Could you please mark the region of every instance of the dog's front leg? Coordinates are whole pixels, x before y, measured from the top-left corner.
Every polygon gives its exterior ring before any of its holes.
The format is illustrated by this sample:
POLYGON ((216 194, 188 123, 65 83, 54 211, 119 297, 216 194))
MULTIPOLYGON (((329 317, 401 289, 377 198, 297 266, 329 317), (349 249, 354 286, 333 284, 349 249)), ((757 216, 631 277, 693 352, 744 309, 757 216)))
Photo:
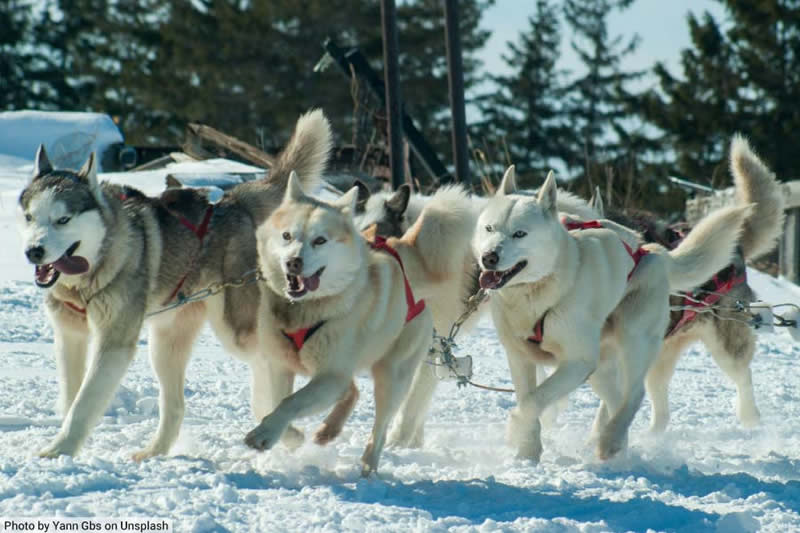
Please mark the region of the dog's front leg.
POLYGON ((132 460, 141 461, 157 455, 166 454, 178 436, 185 412, 184 394, 185 380, 185 372, 191 356, 192 346, 205 320, 205 307, 203 303, 196 302, 183 307, 169 319, 161 323, 157 317, 149 326, 149 348, 151 364, 159 382, 159 424, 156 434, 147 448, 133 454, 132 460))
MULTIPOLYGON (((88 345, 88 329, 85 324, 75 324, 76 320, 65 320, 57 318, 54 322, 54 347, 59 385, 59 393, 57 409, 62 416, 66 416, 79 390, 85 374, 88 345)), ((62 313, 73 312, 66 310, 62 313)))
POLYGON ((275 410, 264 418, 259 425, 247 434, 244 442, 250 447, 261 450, 267 450, 274 446, 292 421, 297 418, 308 416, 331 407, 340 398, 345 394, 352 380, 352 372, 333 372, 323 371, 314 377, 302 388, 282 400, 275 410))
POLYGON ((62 424, 61 430, 52 443, 39 453, 43 457, 55 457, 61 455, 75 455, 87 437, 90 431, 108 405, 133 357, 141 321, 137 324, 124 324, 107 323, 95 329, 98 337, 86 376, 62 424))
POLYGON ((537 362, 523 346, 518 346, 516 339, 505 346, 510 370, 518 405, 512 410, 508 424, 508 439, 517 449, 518 457, 539 462, 542 453, 541 432, 541 425, 538 413, 522 411, 523 402, 530 398, 536 389, 537 383, 537 362))
MULTIPOLYGON (((258 358, 254 358, 250 360, 251 378, 251 409, 256 420, 260 421, 274 410, 282 400, 291 394, 293 389, 295 374, 279 362, 269 360, 269 356, 262 356, 258 358)), ((302 431, 290 425, 283 434, 281 441, 291 450, 295 449, 302 445, 305 437, 302 431)))

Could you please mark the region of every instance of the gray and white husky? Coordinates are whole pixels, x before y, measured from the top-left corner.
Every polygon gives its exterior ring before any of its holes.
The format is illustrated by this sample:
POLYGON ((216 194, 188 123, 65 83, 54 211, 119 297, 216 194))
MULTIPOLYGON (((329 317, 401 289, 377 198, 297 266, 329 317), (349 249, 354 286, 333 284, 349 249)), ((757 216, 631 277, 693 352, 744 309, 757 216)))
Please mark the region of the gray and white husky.
MULTIPOLYGON (((76 454, 109 403, 133 357, 142 324, 148 314, 176 301, 180 293, 187 294, 252 273, 258 267, 255 230, 282 201, 290 170, 297 170, 305 187, 312 188, 325 167, 331 144, 329 123, 319 110, 300 117, 292 138, 265 180, 242 184, 225 193, 219 202, 212 205, 200 190, 169 189, 158 198, 150 198, 131 188, 98 182, 94 155, 79 172, 53 169, 42 146, 37 153, 33 177, 19 197, 19 216, 26 257, 35 267, 35 284, 47 290, 46 311, 54 328, 56 360, 59 380, 59 408, 65 417, 58 435, 40 454, 47 457, 76 454)), ((193 342, 207 319, 226 350, 250 362, 254 381, 261 382, 268 369, 263 368, 256 329, 260 295, 254 287, 229 286, 210 298, 155 315, 148 322, 151 361, 160 383, 160 423, 152 443, 133 457, 138 460, 167 452, 178 435, 184 412, 184 380, 193 342)), ((259 387, 252 388, 253 413, 260 419, 274 407, 259 387)))

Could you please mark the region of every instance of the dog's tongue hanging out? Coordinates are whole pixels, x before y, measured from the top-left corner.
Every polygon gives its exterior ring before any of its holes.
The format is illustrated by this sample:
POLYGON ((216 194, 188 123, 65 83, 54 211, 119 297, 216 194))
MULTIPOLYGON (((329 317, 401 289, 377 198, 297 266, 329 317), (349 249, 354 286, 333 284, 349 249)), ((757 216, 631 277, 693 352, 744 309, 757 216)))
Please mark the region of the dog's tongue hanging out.
POLYGON ((502 281, 503 277, 503 272, 497 271, 484 271, 480 273, 479 281, 480 287, 484 289, 490 289, 494 288, 502 281))
POLYGON ((85 258, 78 256, 69 256, 65 255, 52 264, 55 269, 65 274, 72 275, 81 274, 88 271, 89 267, 89 263, 85 258))

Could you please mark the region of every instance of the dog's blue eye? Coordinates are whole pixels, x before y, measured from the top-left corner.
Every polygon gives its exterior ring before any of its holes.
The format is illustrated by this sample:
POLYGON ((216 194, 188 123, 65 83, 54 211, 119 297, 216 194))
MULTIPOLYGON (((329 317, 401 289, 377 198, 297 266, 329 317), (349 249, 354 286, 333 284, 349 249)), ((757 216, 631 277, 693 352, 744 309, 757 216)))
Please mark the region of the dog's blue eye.
POLYGON ((315 239, 314 240, 312 244, 314 245, 312 246, 319 246, 326 243, 327 241, 325 238, 320 236, 315 239))
POLYGON ((494 229, 492 225, 486 225, 485 228, 486 231, 490 233, 494 231, 494 229))
POLYGON ((283 232, 282 237, 285 241, 288 241, 292 238, 290 233, 288 232, 283 232))
POLYGON ((63 216, 57 220, 57 224, 61 225, 65 225, 66 224, 70 221, 70 217, 66 216, 63 216))
POLYGON ((517 230, 512 236, 513 238, 517 238, 517 239, 525 237, 527 234, 527 232, 521 230, 517 230))

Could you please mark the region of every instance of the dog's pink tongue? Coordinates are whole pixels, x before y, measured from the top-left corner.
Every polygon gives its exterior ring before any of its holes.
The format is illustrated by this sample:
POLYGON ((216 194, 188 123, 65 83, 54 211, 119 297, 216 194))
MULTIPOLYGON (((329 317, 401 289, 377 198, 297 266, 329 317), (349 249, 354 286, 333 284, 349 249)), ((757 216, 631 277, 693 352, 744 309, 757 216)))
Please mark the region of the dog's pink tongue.
POLYGON ((320 274, 316 274, 308 278, 304 278, 304 285, 309 291, 313 291, 317 290, 320 284, 320 274))
POLYGON ((53 263, 53 267, 57 270, 68 275, 74 275, 86 272, 89 268, 89 263, 85 258, 78 256, 62 256, 60 259, 53 263))
POLYGON ((502 274, 497 271, 484 271, 480 273, 479 281, 480 287, 484 289, 491 289, 497 286, 500 282, 502 278, 502 274))

